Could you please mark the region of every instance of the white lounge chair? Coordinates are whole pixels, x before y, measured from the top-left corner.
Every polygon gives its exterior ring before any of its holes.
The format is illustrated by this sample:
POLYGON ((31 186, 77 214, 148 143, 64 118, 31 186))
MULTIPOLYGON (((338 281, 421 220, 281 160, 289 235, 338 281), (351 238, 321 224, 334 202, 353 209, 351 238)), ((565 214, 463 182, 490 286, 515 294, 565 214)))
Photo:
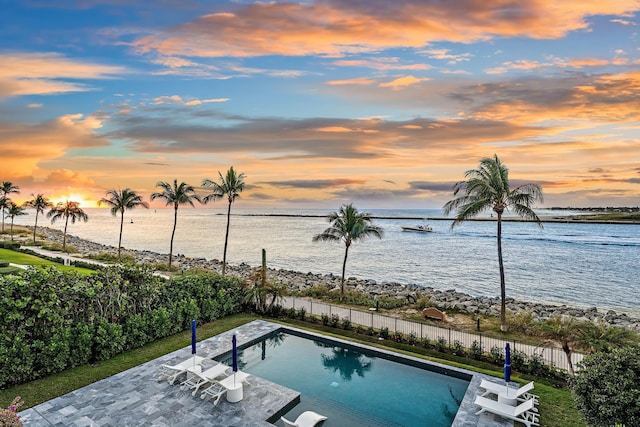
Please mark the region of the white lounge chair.
POLYGON ((187 376, 186 380, 181 383, 181 390, 193 389, 192 395, 195 396, 200 388, 206 384, 214 382, 215 379, 225 374, 230 367, 221 363, 219 363, 214 366, 202 372, 199 372, 190 368, 186 371, 187 376))
POLYGON ((178 377, 183 374, 187 372, 188 369, 201 364, 204 358, 199 356, 193 356, 175 365, 169 365, 165 364, 161 365, 160 371, 158 375, 158 381, 167 380, 172 385, 178 377))
POLYGON ((528 392, 534 388, 534 383, 533 381, 517 389, 509 388, 505 385, 498 384, 484 379, 481 381, 480 388, 487 390, 481 395, 485 397, 491 394, 499 395, 500 394, 513 394, 518 401, 522 402, 526 400, 533 399, 535 404, 539 404, 539 396, 530 393, 528 392))
POLYGON ((487 412, 498 415, 504 418, 513 420, 524 424, 528 427, 530 427, 539 425, 539 419, 538 415, 530 410, 535 406, 533 400, 527 400, 517 406, 513 406, 495 401, 481 396, 477 396, 474 403, 482 408, 482 409, 475 414, 479 415, 484 412, 487 412))
POLYGON ((328 418, 312 411, 305 411, 297 417, 295 421, 290 421, 283 417, 281 419, 285 427, 312 427, 322 421, 326 420, 328 418))
POLYGON ((220 399, 227 391, 225 387, 221 385, 217 382, 213 382, 211 386, 203 390, 201 394, 201 399, 204 400, 208 398, 212 399, 214 406, 217 405, 220 399))

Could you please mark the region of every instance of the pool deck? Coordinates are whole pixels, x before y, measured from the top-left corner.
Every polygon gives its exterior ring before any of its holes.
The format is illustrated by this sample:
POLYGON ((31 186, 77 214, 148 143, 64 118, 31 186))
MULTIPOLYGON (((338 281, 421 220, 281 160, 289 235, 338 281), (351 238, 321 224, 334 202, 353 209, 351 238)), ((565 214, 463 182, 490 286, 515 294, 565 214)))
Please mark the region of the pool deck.
MULTIPOLYGON (((252 426, 268 427, 274 425, 267 421, 277 419, 299 401, 301 393, 252 375, 249 379, 250 385, 244 387, 244 399, 237 403, 228 403, 224 396, 216 407, 210 400, 204 401, 190 392, 180 390, 180 386, 156 380, 161 364, 174 364, 191 357, 191 350, 189 346, 26 410, 20 413, 25 426, 34 427, 69 426, 79 427, 92 426, 118 427, 135 426, 209 426, 213 427, 252 426)), ((284 326, 270 322, 257 320, 198 343, 197 354, 206 359, 211 359, 231 351, 231 335, 236 334, 239 345, 253 341, 284 326)), ((484 375, 431 362, 427 363, 472 376, 472 378, 452 427, 492 426, 501 427, 513 426, 513 423, 488 415, 478 416, 474 414, 480 409, 473 403, 482 378, 497 380, 484 375)), ((421 359, 373 348, 377 351, 425 363, 421 359)), ((213 364, 213 360, 204 360, 203 368, 213 364)), ((330 427, 331 414, 322 414, 330 417, 325 424, 330 427)))

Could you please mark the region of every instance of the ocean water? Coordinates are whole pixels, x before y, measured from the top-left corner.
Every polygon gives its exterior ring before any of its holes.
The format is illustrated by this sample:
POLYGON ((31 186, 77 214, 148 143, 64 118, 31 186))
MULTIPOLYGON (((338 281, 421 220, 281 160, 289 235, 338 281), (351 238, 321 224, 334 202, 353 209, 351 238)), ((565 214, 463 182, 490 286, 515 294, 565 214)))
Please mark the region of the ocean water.
MULTIPOLYGON (((529 301, 557 303, 614 310, 638 316, 640 312, 639 258, 640 254, 640 225, 558 223, 545 223, 543 230, 531 223, 505 222, 503 226, 503 248, 507 296, 529 301)), ((384 229, 383 240, 373 238, 354 243, 349 250, 346 275, 381 282, 411 283, 443 290, 454 289, 475 296, 500 296, 495 222, 485 221, 466 222, 451 230, 451 219, 444 219, 440 210, 367 210, 371 215, 383 217, 373 221, 384 229), (433 229, 432 233, 403 232, 400 227, 428 223, 433 229)), ((312 237, 329 226, 325 216, 330 210, 252 210, 233 207, 227 259, 231 264, 261 265, 261 248, 266 249, 268 266, 272 268, 340 275, 344 253, 344 243, 312 242, 312 237)), ((194 257, 222 259, 226 220, 226 209, 180 208, 173 253, 194 257)), ((126 212, 122 244, 126 248, 168 253, 173 217, 173 209, 139 209, 126 212)), ((69 224, 68 234, 109 245, 118 246, 119 217, 112 217, 107 209, 86 209, 90 220, 86 223, 69 224)), ((34 214, 16 218, 16 224, 33 225, 34 214)), ((52 225, 44 217, 38 224, 63 229, 62 221, 52 225)), ((558 212, 538 211, 539 215, 558 215, 558 212)))

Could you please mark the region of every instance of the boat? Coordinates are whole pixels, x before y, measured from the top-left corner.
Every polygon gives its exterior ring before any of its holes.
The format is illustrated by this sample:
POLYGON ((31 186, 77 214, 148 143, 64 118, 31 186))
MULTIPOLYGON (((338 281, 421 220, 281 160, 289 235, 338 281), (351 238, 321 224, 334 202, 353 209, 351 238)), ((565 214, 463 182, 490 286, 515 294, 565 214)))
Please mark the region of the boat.
POLYGON ((404 231, 425 232, 432 232, 433 230, 431 226, 425 225, 427 226, 421 225, 417 225, 419 226, 401 226, 401 229, 404 231))

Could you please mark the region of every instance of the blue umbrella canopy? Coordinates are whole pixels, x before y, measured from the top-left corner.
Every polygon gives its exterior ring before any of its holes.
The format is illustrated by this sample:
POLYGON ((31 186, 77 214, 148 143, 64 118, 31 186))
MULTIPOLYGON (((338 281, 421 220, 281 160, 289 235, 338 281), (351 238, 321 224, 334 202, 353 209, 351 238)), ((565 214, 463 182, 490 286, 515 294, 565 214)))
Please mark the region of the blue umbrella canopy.
POLYGON ((238 370, 238 362, 237 345, 237 341, 235 333, 232 338, 232 368, 233 372, 237 372, 238 370))
POLYGON ((191 327, 192 337, 192 341, 191 345, 192 349, 192 354, 196 355, 196 321, 194 320, 192 320, 191 327))
POLYGON ((504 378, 506 383, 510 383, 511 371, 511 361, 510 348, 510 344, 506 342, 505 351, 504 373, 504 378))

